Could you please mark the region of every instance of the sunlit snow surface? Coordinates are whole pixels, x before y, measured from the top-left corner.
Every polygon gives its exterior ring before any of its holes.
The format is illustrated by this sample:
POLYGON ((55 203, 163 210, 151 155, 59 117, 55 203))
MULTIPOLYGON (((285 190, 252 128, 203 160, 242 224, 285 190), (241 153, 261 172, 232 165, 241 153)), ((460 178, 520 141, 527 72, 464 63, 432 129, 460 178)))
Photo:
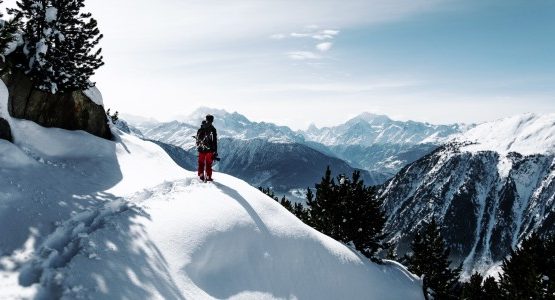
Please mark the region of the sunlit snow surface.
POLYGON ((41 127, 30 121, 10 119, 6 112, 7 90, 0 82, 0 116, 7 118, 12 128, 16 145, 0 140, 0 299, 52 298, 77 299, 323 299, 422 299, 420 282, 401 266, 391 262, 381 265, 372 263, 347 247, 309 228, 275 202, 241 180, 219 173, 214 174, 216 183, 200 183, 193 173, 182 170, 155 144, 118 132, 115 141, 107 141, 83 132, 41 127))
POLYGON ((454 139, 456 141, 475 143, 461 149, 473 152, 482 151, 494 151, 503 154, 511 152, 516 152, 525 155, 555 153, 555 113, 540 115, 530 113, 526 114, 518 115, 479 125, 471 129, 454 139))

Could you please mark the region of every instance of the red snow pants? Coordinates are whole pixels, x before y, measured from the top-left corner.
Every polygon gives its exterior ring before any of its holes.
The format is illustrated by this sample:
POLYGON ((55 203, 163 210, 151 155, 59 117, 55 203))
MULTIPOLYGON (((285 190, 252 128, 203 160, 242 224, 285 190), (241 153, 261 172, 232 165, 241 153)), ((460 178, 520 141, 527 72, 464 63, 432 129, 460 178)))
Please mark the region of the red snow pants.
POLYGON ((207 179, 211 179, 212 175, 212 169, 213 157, 214 153, 212 152, 199 152, 198 167, 198 176, 203 176, 205 173, 207 179))

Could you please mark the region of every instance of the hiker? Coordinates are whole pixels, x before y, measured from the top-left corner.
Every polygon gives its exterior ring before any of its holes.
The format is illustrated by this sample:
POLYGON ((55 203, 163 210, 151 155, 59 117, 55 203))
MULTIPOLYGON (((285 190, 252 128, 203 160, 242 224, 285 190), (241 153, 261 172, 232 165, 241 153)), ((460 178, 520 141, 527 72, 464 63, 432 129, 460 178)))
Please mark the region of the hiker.
POLYGON ((199 153, 198 166, 198 175, 201 181, 213 181, 212 176, 212 164, 214 160, 219 160, 217 152, 217 132, 215 128, 212 124, 215 118, 211 115, 207 115, 200 128, 197 132, 196 141, 197 149, 199 153))

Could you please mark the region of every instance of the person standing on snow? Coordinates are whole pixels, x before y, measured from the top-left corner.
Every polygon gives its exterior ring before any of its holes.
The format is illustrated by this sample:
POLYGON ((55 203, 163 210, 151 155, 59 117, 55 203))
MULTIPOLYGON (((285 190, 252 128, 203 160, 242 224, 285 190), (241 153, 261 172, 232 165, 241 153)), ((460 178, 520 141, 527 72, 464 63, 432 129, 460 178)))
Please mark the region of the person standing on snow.
POLYGON ((210 115, 206 115, 206 120, 202 122, 201 128, 197 131, 196 140, 197 149, 199 153, 198 166, 198 175, 201 181, 213 181, 212 176, 212 164, 214 160, 218 160, 217 147, 217 132, 214 126, 213 127, 214 116, 210 115))

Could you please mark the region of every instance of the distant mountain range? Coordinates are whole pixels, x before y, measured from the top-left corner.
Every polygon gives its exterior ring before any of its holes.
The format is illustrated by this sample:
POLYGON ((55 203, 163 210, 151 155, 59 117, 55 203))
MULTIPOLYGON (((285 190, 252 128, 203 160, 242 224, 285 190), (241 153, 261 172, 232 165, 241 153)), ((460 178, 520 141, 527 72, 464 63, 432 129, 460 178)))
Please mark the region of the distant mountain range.
POLYGON ((555 232, 555 114, 545 115, 525 114, 479 125, 460 135, 421 159, 405 167, 393 178, 383 185, 380 194, 389 216, 387 227, 394 235, 391 240, 400 242, 398 252, 404 254, 413 235, 425 221, 435 217, 443 227, 443 232, 451 248, 456 263, 462 262, 467 275, 474 270, 485 271, 499 263, 521 240, 533 231, 544 233, 555 232))
POLYGON ((392 120, 387 116, 368 113, 363 113, 339 126, 318 128, 313 125, 301 133, 306 140, 322 144, 338 157, 345 160, 354 166, 371 171, 377 171, 393 175, 406 165, 420 158, 429 153, 453 135, 467 130, 468 126, 458 124, 452 125, 439 125, 410 121, 405 122, 392 120))
MULTIPOLYGON (((162 123, 147 119, 130 118, 130 123, 141 132, 146 138, 181 147, 189 151, 194 151, 194 141, 192 137, 206 114, 214 114, 219 138, 230 138, 248 144, 253 140, 257 139, 276 144, 297 144, 309 147, 330 158, 338 158, 345 161, 354 168, 366 170, 372 179, 371 184, 378 184, 392 176, 404 166, 416 160, 437 148, 439 144, 449 136, 467 129, 462 125, 434 125, 412 121, 404 122, 392 120, 386 116, 364 113, 340 125, 333 127, 318 128, 313 125, 305 131, 294 131, 287 127, 264 122, 253 122, 237 112, 232 113, 222 110, 206 108, 199 108, 190 115, 174 121, 162 123)), ((275 157, 275 164, 279 164, 281 160, 287 161, 287 157, 275 157)), ((311 161, 315 159, 308 157, 311 161)))

